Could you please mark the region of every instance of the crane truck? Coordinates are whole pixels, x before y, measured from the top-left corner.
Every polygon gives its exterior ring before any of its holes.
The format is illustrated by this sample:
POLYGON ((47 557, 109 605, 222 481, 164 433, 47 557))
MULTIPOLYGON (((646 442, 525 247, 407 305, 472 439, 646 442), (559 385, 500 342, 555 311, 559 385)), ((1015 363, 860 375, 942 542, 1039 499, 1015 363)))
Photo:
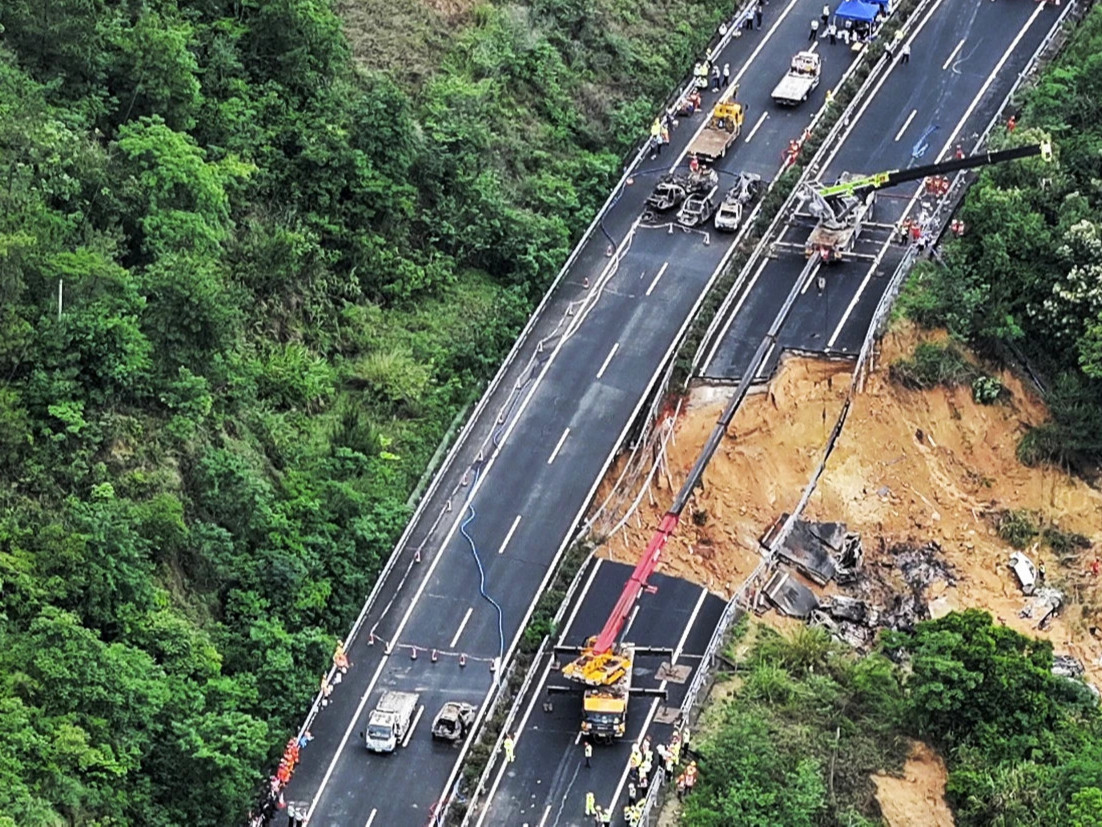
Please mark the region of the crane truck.
POLYGON ((804 252, 808 258, 817 256, 824 262, 842 261, 851 253, 864 225, 871 219, 877 191, 906 182, 942 176, 948 173, 1039 155, 1048 161, 1052 154, 1051 144, 1045 143, 1023 146, 995 152, 987 152, 907 169, 886 171, 864 176, 844 172, 834 184, 826 186, 807 185, 803 195, 806 209, 817 221, 806 242, 804 252))

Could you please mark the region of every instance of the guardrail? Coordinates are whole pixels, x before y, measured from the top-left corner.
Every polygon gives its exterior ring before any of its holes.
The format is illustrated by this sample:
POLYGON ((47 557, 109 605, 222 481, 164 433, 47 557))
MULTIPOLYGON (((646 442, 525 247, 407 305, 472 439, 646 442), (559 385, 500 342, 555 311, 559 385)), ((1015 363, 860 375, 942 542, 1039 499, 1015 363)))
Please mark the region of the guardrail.
MULTIPOLYGON (((775 551, 786 538, 809 501, 823 473, 850 410, 854 396, 861 391, 868 366, 871 362, 876 343, 885 331, 891 308, 908 274, 920 252, 915 245, 910 245, 893 273, 887 289, 879 301, 852 372, 850 389, 824 450, 822 457, 804 489, 797 504, 768 548, 763 559, 732 598, 721 616, 681 707, 681 720, 689 720, 706 684, 710 679, 716 656, 722 646, 731 625, 737 617, 746 591, 770 569, 775 551)), ((976 141, 971 153, 978 151, 1002 117, 1003 111, 1025 80, 1029 77, 1062 30, 1078 0, 1070 0, 1044 40, 1031 57, 991 119, 976 141)), ((956 209, 966 190, 967 171, 960 171, 946 194, 939 199, 933 217, 943 216, 939 230, 944 231, 946 218, 956 209)), ((640 824, 648 827, 652 822, 666 773, 660 771, 651 785, 640 824)))

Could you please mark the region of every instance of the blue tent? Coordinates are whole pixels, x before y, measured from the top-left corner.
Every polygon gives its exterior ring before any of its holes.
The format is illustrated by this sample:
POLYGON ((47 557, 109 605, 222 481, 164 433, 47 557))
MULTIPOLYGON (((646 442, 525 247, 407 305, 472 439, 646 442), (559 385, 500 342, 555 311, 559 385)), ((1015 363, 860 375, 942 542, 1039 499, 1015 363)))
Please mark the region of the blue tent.
POLYGON ((859 0, 845 0, 835 11, 835 19, 870 23, 874 21, 880 7, 874 2, 870 3, 859 0))

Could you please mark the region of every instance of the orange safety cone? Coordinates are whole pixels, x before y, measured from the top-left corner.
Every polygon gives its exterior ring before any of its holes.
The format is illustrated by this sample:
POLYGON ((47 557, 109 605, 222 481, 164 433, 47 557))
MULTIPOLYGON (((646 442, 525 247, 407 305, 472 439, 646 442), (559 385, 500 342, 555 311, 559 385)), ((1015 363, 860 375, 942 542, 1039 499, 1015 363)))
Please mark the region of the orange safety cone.
POLYGON ((459 667, 465 667, 467 659, 467 655, 465 653, 461 653, 459 657, 459 667))
POLYGON ((411 646, 411 660, 416 660, 417 658, 417 647, 415 646, 411 646))
POLYGON ((438 660, 438 653, 436 649, 433 649, 431 653, 431 662, 435 664, 438 660))

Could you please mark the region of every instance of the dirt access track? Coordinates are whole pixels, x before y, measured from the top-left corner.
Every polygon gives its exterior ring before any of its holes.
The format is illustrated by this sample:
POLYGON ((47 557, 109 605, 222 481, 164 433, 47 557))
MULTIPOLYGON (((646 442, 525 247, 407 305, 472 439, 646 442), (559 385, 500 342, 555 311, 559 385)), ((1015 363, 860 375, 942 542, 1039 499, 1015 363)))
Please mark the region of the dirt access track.
MULTIPOLYGON (((1090 565, 1102 547, 1102 494, 1079 479, 1050 467, 1028 468, 1018 461, 1014 450, 1022 433, 1047 419, 1046 408, 1031 389, 1010 372, 999 375, 1009 392, 1005 401, 987 407, 973 402, 970 387, 909 391, 889 379, 888 365, 909 354, 924 335, 905 325, 885 336, 876 365, 852 406, 847 422, 803 516, 842 523, 862 535, 867 566, 877 564, 883 549, 899 543, 922 545, 935 540, 958 581, 933 598, 929 609, 936 616, 958 608, 981 607, 1019 632, 1052 640, 1056 653, 1074 655, 1086 666, 1088 680, 1102 688, 1102 642, 1089 635, 1089 626, 1102 624, 1102 578, 1091 574, 1090 565), (1064 589, 1068 599, 1064 613, 1043 632, 1036 628, 1038 618, 1020 618, 1019 613, 1027 604, 1007 564, 1012 548, 997 535, 996 516, 1006 510, 1027 509, 1045 524, 1085 535, 1094 545, 1060 559, 1045 543, 1026 549, 1035 562, 1045 562, 1049 584, 1064 589)), ((820 460, 850 384, 851 362, 789 357, 764 391, 750 396, 740 408, 659 564, 659 570, 688 578, 728 597, 760 561, 758 539, 779 513, 793 510, 820 460)), ((600 553, 634 565, 712 429, 730 388, 696 388, 686 402, 667 448, 670 474, 657 473, 651 492, 621 533, 609 539, 600 553)))

